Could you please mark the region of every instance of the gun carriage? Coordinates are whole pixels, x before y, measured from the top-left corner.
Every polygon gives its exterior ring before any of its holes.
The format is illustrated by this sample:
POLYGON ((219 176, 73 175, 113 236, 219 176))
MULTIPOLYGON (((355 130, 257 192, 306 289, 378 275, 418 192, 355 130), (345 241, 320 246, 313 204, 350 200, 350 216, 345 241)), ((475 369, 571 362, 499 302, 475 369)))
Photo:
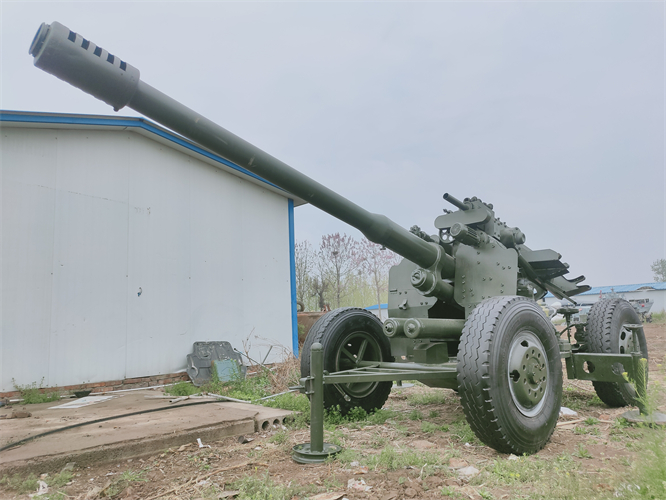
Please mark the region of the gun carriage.
POLYGON ((416 228, 409 232, 386 217, 369 212, 146 84, 137 69, 57 22, 41 25, 29 49, 36 66, 110 104, 116 111, 127 106, 254 173, 360 230, 367 238, 401 255, 405 259, 390 270, 388 318, 383 324, 365 309, 345 308, 328 312, 311 329, 301 354, 302 390, 312 397, 311 442, 296 449, 295 460, 316 463, 338 449, 323 442, 322 407, 339 406, 344 413, 357 406, 369 411, 383 406, 395 381, 418 380, 429 386, 456 389, 468 422, 481 441, 501 452, 521 454, 538 452, 552 435, 560 411, 564 358, 568 378, 593 381, 598 396, 609 406, 638 405, 645 390, 647 347, 639 317, 628 302, 617 297, 594 304, 586 323, 571 323, 571 317, 578 309, 561 309, 568 321, 564 332, 557 332, 536 302, 550 291, 555 297, 568 299, 590 289, 581 283, 585 277, 565 278, 569 267, 553 249, 532 250, 525 245, 525 234, 496 217, 493 205, 475 197, 459 200, 446 193, 443 198, 453 207, 434 219, 436 233, 430 236, 416 228))

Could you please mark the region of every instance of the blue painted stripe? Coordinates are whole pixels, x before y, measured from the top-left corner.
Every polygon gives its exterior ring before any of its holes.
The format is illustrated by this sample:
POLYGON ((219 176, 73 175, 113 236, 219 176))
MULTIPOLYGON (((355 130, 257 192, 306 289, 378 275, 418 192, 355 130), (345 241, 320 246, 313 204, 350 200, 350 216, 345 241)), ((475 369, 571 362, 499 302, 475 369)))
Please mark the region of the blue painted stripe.
POLYGON ((86 125, 97 126, 127 127, 143 129, 208 158, 225 165, 243 174, 261 181, 282 191, 287 191, 267 181, 261 177, 222 157, 211 153, 175 135, 160 129, 150 122, 140 118, 121 118, 94 116, 39 115, 31 115, 2 111, 0 115, 0 122, 41 123, 86 125))
POLYGON ((295 271, 295 242, 294 219, 294 201, 288 198, 289 241, 290 253, 290 272, 291 292, 292 326, 292 336, 293 352, 295 357, 298 357, 299 353, 298 325, 297 312, 296 274, 295 271))

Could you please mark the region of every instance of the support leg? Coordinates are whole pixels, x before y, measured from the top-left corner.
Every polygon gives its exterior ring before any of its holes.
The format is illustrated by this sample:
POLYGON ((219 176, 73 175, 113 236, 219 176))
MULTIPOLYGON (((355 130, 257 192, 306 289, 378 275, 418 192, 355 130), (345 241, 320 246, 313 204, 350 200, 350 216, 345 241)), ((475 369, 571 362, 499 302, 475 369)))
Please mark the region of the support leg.
POLYGON ((306 394, 310 395, 311 414, 310 431, 310 443, 299 444, 293 447, 293 452, 292 457, 296 462, 305 464, 318 463, 322 463, 329 457, 338 453, 343 449, 339 446, 328 443, 324 443, 323 438, 324 431, 323 426, 324 413, 323 388, 323 348, 321 344, 316 343, 311 346, 311 374, 308 378, 308 384, 306 394))

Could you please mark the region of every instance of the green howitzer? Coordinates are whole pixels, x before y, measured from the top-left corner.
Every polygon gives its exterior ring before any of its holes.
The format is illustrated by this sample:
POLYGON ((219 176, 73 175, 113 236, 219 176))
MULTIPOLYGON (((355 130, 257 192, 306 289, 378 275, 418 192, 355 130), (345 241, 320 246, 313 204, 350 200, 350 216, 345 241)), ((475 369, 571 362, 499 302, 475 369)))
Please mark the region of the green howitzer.
POLYGON ((593 381, 598 396, 611 407, 639 403, 645 388, 645 377, 633 382, 643 371, 640 360, 647 357, 647 347, 641 323, 630 303, 622 299, 601 300, 591 308, 587 323, 572 323, 573 310, 561 309, 567 319, 567 329, 558 333, 536 302, 550 292, 562 300, 589 290, 581 277, 565 279, 569 266, 551 249, 533 250, 525 245, 526 235, 496 218, 493 205, 474 197, 459 200, 447 193, 443 198, 455 208, 434 219, 435 234, 428 235, 415 226, 409 232, 384 216, 369 212, 143 82, 137 69, 57 22, 41 25, 29 49, 36 66, 110 104, 116 111, 127 106, 254 173, 361 231, 368 239, 398 253, 405 259, 389 271, 389 319, 383 324, 365 309, 342 308, 325 314, 310 330, 301 354, 301 390, 312 397, 312 442, 295 448, 295 460, 315 463, 340 449, 323 442, 322 407, 339 406, 343 413, 358 406, 370 411, 384 405, 394 381, 419 380, 430 386, 457 389, 467 420, 480 440, 501 452, 521 454, 536 452, 546 444, 554 429, 560 410, 563 373, 561 359, 565 359, 568 377, 593 381))

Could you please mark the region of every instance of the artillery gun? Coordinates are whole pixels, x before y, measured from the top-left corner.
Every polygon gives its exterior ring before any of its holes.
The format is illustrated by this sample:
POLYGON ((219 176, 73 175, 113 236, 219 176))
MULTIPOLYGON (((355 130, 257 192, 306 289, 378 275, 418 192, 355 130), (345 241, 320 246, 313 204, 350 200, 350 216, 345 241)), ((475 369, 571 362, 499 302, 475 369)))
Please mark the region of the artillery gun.
POLYGON ((359 406, 369 411, 384 405, 394 381, 419 380, 430 386, 457 389, 466 418, 479 440, 501 452, 519 454, 536 452, 546 444, 554 429, 560 411, 564 358, 569 378, 593 381, 599 398, 613 407, 639 403, 645 390, 647 347, 643 330, 635 310, 623 299, 603 300, 593 306, 586 324, 573 324, 570 320, 573 311, 561 311, 570 319, 564 332, 557 332, 536 302, 549 291, 559 298, 570 298, 589 289, 582 276, 567 280, 568 266, 553 249, 533 250, 525 245, 526 235, 496 218, 493 205, 474 197, 459 200, 446 193, 443 198, 454 207, 435 219, 436 234, 428 235, 416 228, 410 233, 386 217, 369 212, 252 145, 143 82, 137 69, 57 22, 41 25, 29 49, 36 66, 110 104, 116 111, 127 106, 254 173, 360 230, 368 239, 400 254, 405 260, 390 270, 389 318, 384 324, 364 309, 344 308, 326 313, 312 328, 303 347, 301 390, 311 396, 311 442, 295 448, 295 460, 314 463, 339 450, 323 441, 323 407, 339 406, 343 412, 359 406))

